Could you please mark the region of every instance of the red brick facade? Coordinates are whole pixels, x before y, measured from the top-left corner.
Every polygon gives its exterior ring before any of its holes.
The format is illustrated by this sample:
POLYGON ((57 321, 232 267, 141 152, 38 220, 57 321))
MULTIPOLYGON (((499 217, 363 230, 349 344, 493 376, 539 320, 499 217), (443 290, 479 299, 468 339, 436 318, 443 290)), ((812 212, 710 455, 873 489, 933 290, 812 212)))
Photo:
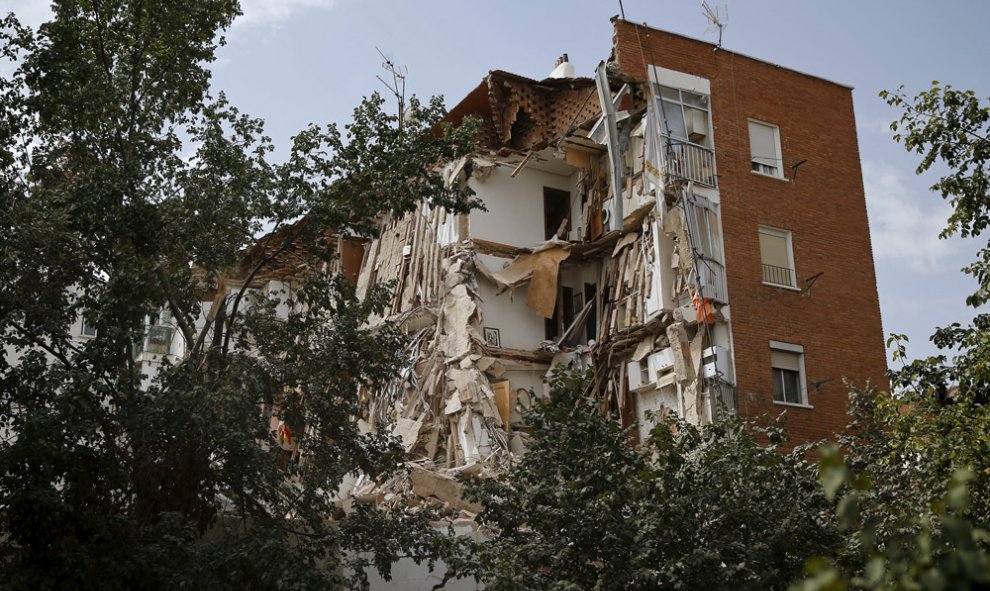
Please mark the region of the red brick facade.
POLYGON ((614 57, 625 80, 647 80, 647 63, 709 79, 711 86, 711 108, 719 184, 739 413, 744 416, 775 415, 787 409, 786 425, 794 444, 828 436, 846 425, 847 390, 844 380, 860 386, 869 381, 886 389, 886 360, 851 94, 847 87, 724 50, 707 43, 620 20, 615 21, 614 57), (811 408, 773 404, 769 343, 772 339, 803 346, 808 396, 811 408), (805 287, 805 278, 821 273, 814 285, 804 292, 763 284, 758 232, 760 224, 791 231, 797 287, 805 287), (756 174, 751 169, 748 118, 778 125, 785 180, 756 174), (796 179, 791 167, 802 160, 796 179))

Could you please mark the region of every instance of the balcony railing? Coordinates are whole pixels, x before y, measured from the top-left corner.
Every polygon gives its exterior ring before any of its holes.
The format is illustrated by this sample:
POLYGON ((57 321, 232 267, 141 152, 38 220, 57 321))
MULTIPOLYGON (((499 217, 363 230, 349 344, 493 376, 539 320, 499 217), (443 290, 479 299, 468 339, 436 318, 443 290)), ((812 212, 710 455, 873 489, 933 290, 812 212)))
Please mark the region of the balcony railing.
POLYGON ((663 156, 665 173, 711 187, 717 187, 714 151, 685 141, 672 138, 663 137, 664 149, 663 156))
POLYGON ((728 303, 726 284, 725 270, 723 265, 714 259, 698 257, 697 262, 697 270, 703 297, 723 304, 728 303))
POLYGON ((150 328, 143 350, 145 353, 157 355, 168 355, 171 351, 171 343, 176 329, 164 326, 154 326, 150 328))
POLYGON ((786 267, 782 267, 765 264, 763 264, 763 282, 791 287, 795 286, 793 269, 786 267))
POLYGON ((709 399, 711 406, 711 417, 714 419, 720 416, 722 412, 727 412, 731 414, 737 414, 736 399, 736 390, 735 386, 721 379, 707 379, 705 385, 709 394, 709 399))

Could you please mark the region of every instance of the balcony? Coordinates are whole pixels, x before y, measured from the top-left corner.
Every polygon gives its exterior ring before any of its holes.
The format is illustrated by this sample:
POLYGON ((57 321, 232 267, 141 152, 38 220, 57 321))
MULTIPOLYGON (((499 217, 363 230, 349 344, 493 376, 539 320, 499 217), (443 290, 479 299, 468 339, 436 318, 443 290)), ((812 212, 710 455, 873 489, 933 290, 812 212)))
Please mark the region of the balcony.
POLYGON ((793 269, 786 267, 782 267, 765 264, 763 264, 763 282, 771 284, 789 287, 794 287, 795 285, 793 269))
POLYGON ((717 182, 714 151, 710 149, 678 139, 667 137, 663 137, 664 150, 663 154, 664 164, 664 173, 710 187, 717 188, 717 182))
POLYGON ((709 394, 709 399, 711 415, 712 419, 723 416, 722 413, 737 414, 736 399, 736 390, 735 386, 721 379, 715 378, 705 380, 705 386, 709 394))
POLYGON ((154 355, 167 355, 171 354, 171 346, 175 333, 175 329, 171 327, 158 325, 150 327, 147 335, 145 339, 138 340, 135 344, 134 353, 136 358, 140 358, 141 354, 154 355))

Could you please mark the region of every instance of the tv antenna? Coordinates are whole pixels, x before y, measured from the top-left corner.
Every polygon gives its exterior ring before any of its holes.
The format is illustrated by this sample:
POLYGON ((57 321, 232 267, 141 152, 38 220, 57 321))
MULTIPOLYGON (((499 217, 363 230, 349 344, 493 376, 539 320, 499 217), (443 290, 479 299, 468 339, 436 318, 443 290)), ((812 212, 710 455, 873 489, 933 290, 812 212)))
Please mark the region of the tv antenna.
POLYGON ((398 103, 398 109, 399 127, 402 127, 405 110, 405 82, 408 69, 403 66, 398 66, 377 47, 376 49, 382 58, 383 62, 382 66, 392 77, 391 83, 380 76, 375 76, 395 97, 398 103))
POLYGON ((718 31, 718 40, 717 47, 720 48, 722 44, 722 35, 723 31, 727 25, 728 16, 726 7, 721 8, 717 7, 713 8, 709 5, 707 0, 702 0, 701 4, 703 10, 703 14, 711 25, 706 29, 705 33, 707 34, 718 31))

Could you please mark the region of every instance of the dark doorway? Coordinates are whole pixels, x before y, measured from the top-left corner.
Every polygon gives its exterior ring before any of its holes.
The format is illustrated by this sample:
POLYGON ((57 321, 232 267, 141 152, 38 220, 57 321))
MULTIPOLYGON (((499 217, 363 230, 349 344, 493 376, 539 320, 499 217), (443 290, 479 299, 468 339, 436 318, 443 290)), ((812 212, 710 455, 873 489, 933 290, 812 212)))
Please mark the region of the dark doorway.
POLYGON ((557 235, 562 225, 567 221, 561 236, 566 236, 571 227, 570 214, 570 193, 568 192, 544 187, 544 208, 545 230, 545 239, 549 239, 557 235))

